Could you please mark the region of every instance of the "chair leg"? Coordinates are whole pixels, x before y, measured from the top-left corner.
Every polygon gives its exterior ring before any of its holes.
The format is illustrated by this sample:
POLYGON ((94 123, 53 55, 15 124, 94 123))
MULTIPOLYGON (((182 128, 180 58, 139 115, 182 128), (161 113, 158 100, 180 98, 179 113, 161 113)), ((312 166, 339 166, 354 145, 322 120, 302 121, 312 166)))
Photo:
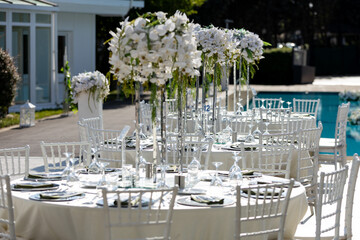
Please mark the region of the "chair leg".
POLYGON ((309 205, 310 209, 310 213, 311 213, 307 218, 302 221, 301 220, 301 224, 305 224, 313 215, 314 217, 314 206, 313 205, 309 205))

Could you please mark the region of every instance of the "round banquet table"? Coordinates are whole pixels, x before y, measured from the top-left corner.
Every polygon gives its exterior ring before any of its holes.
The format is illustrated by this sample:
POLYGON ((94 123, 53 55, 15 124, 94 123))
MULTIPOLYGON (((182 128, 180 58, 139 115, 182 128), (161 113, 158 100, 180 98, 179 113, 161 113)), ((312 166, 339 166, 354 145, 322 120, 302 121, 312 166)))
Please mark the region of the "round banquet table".
MULTIPOLYGON (((104 210, 94 203, 89 204, 89 201, 93 200, 96 195, 96 189, 85 188, 81 188, 80 183, 72 185, 71 190, 86 193, 84 198, 71 201, 59 202, 37 201, 31 200, 28 198, 36 192, 13 191, 13 199, 15 212, 16 230, 17 236, 27 239, 45 240, 52 239, 71 240, 75 239, 79 240, 104 239, 105 234, 104 221, 104 210)), ((173 222, 171 228, 171 239, 233 239, 235 211, 236 204, 222 207, 200 207, 186 206, 176 203, 174 208, 173 217, 173 222)), ((300 185, 297 187, 293 188, 289 205, 285 227, 285 237, 291 239, 295 233, 297 226, 307 211, 307 201, 304 187, 300 185)), ((194 187, 207 189, 213 193, 220 191, 219 187, 210 187, 209 182, 201 181, 194 187)), ((167 184, 173 185, 174 174, 166 174, 167 184)), ((235 201, 235 196, 230 195, 226 195, 225 198, 231 198, 235 201)), ((61 188, 64 187, 65 182, 61 182, 61 188)), ((221 189, 231 189, 226 186, 221 189)), ((209 172, 204 172, 201 174, 209 174, 209 172)), ((177 200, 181 197, 185 196, 177 196, 177 200)), ((23 180, 15 180, 19 182, 23 180)))

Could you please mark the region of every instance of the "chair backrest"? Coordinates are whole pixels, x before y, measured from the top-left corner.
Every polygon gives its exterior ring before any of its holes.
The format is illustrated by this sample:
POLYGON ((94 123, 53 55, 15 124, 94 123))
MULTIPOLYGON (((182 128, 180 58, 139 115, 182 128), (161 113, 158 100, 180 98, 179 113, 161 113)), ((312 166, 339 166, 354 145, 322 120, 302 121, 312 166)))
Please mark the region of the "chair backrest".
POLYGON ((352 165, 348 181, 348 185, 345 210, 345 222, 344 233, 345 239, 350 239, 353 237, 352 232, 352 219, 353 207, 355 192, 356 183, 358 175, 360 163, 360 160, 358 154, 354 154, 352 165))
POLYGON ((281 108, 282 102, 282 98, 260 98, 254 97, 253 100, 253 108, 281 108))
POLYGON ((222 116, 222 124, 220 124, 221 127, 220 131, 227 126, 225 125, 228 124, 229 124, 233 132, 237 132, 238 135, 246 135, 249 133, 249 129, 248 125, 251 123, 253 123, 253 115, 226 115, 222 116))
POLYGON ((7 218, 0 218, 0 223, 8 226, 8 232, 0 232, 0 238, 2 239, 6 238, 4 239, 16 240, 15 231, 14 209, 13 205, 11 188, 9 175, 0 175, 0 187, 1 185, 0 192, 0 209, 2 209, 2 211, 7 211, 7 218))
POLYGON ((259 143, 263 145, 267 145, 280 146, 294 145, 296 137, 298 133, 299 132, 292 132, 288 133, 279 133, 263 134, 259 134, 259 143))
POLYGON ((320 177, 316 205, 316 239, 321 239, 321 234, 330 231, 335 230, 334 239, 339 239, 340 216, 341 212, 341 205, 343 196, 343 192, 348 172, 348 166, 347 165, 339 170, 331 172, 321 172, 320 177), (324 208, 327 211, 323 211, 324 208))
POLYGON ((243 188, 239 186, 236 187, 237 200, 236 207, 235 230, 235 239, 240 239, 244 238, 249 239, 274 239, 277 235, 277 239, 284 239, 284 228, 290 196, 293 188, 294 180, 292 179, 287 183, 270 184, 260 185, 255 185, 243 188))
POLYGON ((109 239, 152 239, 158 237, 155 239, 170 239, 170 231, 172 219, 174 203, 178 189, 175 186, 174 188, 143 190, 123 190, 109 191, 106 189, 103 190, 103 207, 105 214, 105 227, 108 231, 109 239))
MULTIPOLYGON (((209 160, 212 148, 213 143, 213 139, 202 140, 200 135, 191 135, 188 134, 184 136, 184 141, 182 149, 182 158, 183 166, 187 166, 192 160, 195 156, 198 159, 203 169, 208 169, 209 160)), ((178 153, 179 155, 178 140, 178 135, 174 134, 167 136, 166 142, 167 146, 166 153, 166 162, 169 164, 175 164, 175 165, 179 164, 179 160, 178 153)))
POLYGON ((323 127, 320 121, 317 128, 303 129, 298 130, 297 146, 298 152, 297 150, 298 155, 296 180, 304 184, 311 182, 313 178, 317 179, 319 148, 319 142, 323 127))
POLYGON ((45 169, 45 172, 53 171, 57 171, 64 170, 69 160, 65 155, 65 153, 70 153, 72 154, 71 158, 75 158, 74 164, 77 166, 82 166, 84 167, 89 165, 91 160, 91 146, 89 142, 66 142, 46 143, 42 140, 40 143, 45 169))
POLYGON ((89 136, 87 128, 89 127, 97 129, 103 129, 103 121, 102 116, 98 116, 100 117, 86 118, 82 118, 78 123, 79 129, 80 141, 84 142, 85 141, 89 141, 89 136))
POLYGON ((287 124, 290 118, 291 113, 291 109, 289 108, 285 108, 267 109, 261 108, 259 109, 260 115, 260 119, 264 122, 261 124, 266 125, 266 122, 268 122, 268 131, 272 133, 284 133, 288 131, 288 126, 287 124))
POLYGON ((126 149, 125 138, 130 128, 127 124, 122 130, 95 129, 90 127, 88 129, 90 140, 92 146, 96 151, 97 156, 99 161, 102 161, 117 164, 116 168, 117 167, 121 167, 126 161, 125 153, 126 149))
POLYGON ((177 99, 166 99, 165 102, 166 113, 167 115, 176 114, 177 112, 177 99))
POLYGON ((30 147, 31 146, 27 145, 25 147, 9 148, 4 149, 0 149, 0 175, 19 176, 27 176, 29 172, 29 157, 30 147))
POLYGON ((320 99, 315 99, 317 100, 311 99, 297 99, 293 98, 293 111, 294 113, 309 114, 315 117, 315 118, 317 117, 317 113, 320 102, 320 99))
POLYGON ((344 104, 344 103, 339 106, 338 109, 336 122, 335 131, 335 152, 336 154, 339 150, 340 152, 339 148, 345 148, 345 155, 346 153, 346 128, 348 120, 348 116, 350 105, 349 101, 348 103, 344 104))
POLYGON ((250 145, 246 145, 242 144, 240 145, 242 156, 242 168, 249 170, 252 170, 270 175, 288 178, 290 178, 291 156, 292 158, 293 145, 278 146, 264 145, 256 145, 258 144, 250 145), (250 161, 244 157, 247 155, 251 157, 250 161))

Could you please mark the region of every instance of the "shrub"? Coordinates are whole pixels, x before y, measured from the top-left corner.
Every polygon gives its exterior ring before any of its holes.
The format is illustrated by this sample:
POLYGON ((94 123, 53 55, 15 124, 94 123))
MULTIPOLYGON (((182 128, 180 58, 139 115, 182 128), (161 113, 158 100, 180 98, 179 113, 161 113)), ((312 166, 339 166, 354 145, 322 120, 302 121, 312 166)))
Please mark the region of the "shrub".
POLYGON ((16 94, 16 87, 20 80, 20 77, 17 71, 17 68, 14 63, 13 59, 7 52, 0 48, 0 117, 4 116, 8 113, 8 109, 13 102, 16 94))
POLYGON ((273 48, 271 49, 265 49, 264 54, 264 59, 260 60, 260 63, 258 64, 259 70, 257 70, 254 77, 250 82, 254 84, 279 85, 284 85, 291 84, 293 80, 293 72, 292 53, 292 49, 288 48, 273 48))

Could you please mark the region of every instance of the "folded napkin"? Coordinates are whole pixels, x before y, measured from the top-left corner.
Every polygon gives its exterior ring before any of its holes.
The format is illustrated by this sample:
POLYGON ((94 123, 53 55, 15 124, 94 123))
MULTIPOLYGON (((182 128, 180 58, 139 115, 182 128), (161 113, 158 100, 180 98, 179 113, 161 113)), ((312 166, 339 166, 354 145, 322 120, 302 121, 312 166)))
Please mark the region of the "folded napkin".
POLYGON ((31 189, 44 188, 48 188, 56 186, 57 185, 55 185, 51 183, 35 183, 37 184, 31 183, 20 183, 18 184, 14 184, 13 187, 15 189, 31 189))
POLYGON ((61 175, 53 175, 37 174, 28 174, 28 176, 27 177, 31 179, 60 179, 62 178, 61 175))
POLYGON ((53 192, 49 193, 43 193, 39 194, 41 199, 47 199, 51 200, 62 199, 68 199, 72 197, 79 196, 83 195, 81 194, 83 193, 69 192, 53 192))
POLYGON ((242 191, 247 194, 253 195, 253 196, 258 194, 260 196, 281 196, 283 190, 279 189, 275 189, 273 192, 273 189, 261 188, 259 188, 257 192, 257 189, 243 189, 242 191))
POLYGON ((243 176, 247 176, 254 175, 255 171, 253 170, 242 170, 241 172, 243 176))
POLYGON ((191 195, 191 200, 200 203, 204 203, 208 205, 217 204, 223 204, 224 202, 224 198, 217 197, 213 196, 201 195, 191 195))

